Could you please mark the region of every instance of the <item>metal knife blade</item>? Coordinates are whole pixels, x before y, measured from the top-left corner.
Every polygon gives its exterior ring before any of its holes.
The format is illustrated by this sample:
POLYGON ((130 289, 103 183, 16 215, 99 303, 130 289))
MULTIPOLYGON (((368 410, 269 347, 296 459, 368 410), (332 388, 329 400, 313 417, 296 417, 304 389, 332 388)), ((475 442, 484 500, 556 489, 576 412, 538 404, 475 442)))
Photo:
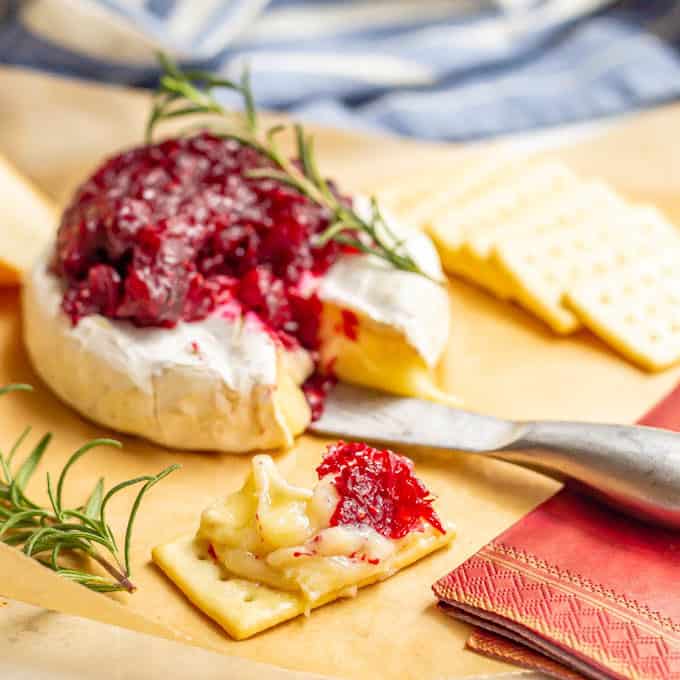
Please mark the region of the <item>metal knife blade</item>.
POLYGON ((318 434, 361 440, 377 441, 393 445, 408 445, 476 452, 486 452, 500 449, 517 438, 519 425, 510 422, 419 399, 397 397, 376 391, 340 383, 328 395, 322 417, 310 425, 310 430, 318 434))

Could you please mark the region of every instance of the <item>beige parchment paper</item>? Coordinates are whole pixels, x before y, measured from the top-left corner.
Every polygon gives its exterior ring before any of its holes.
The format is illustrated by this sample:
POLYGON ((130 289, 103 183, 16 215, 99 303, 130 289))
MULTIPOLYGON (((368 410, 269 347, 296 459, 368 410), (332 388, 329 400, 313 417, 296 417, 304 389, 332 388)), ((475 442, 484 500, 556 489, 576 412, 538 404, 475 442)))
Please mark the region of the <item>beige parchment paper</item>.
MULTIPOLYGON (((459 677, 500 672, 508 667, 463 650, 469 628, 437 613, 429 585, 558 489, 554 482, 504 463, 458 454, 416 457, 419 474, 440 499, 441 513, 457 523, 459 536, 453 546, 430 557, 381 584, 363 590, 356 599, 336 603, 244 642, 233 642, 203 614, 199 613, 150 562, 150 550, 155 544, 195 530, 201 509, 212 499, 236 489, 244 479, 248 456, 179 453, 123 436, 124 450, 97 450, 79 462, 65 493, 80 503, 102 473, 110 484, 178 462, 184 466, 149 495, 138 517, 133 558, 137 594, 105 597, 65 582, 5 546, 0 546, 0 595, 186 642, 216 651, 293 670, 354 679, 459 677)), ((585 332, 568 339, 557 339, 525 313, 457 281, 451 285, 454 331, 440 372, 443 385, 463 396, 469 408, 515 418, 575 418, 624 422, 634 421, 676 384, 680 369, 648 376, 624 362, 585 332)), ((103 156, 140 141, 148 103, 146 94, 58 79, 20 70, 0 69, 0 151, 57 202, 62 202, 103 156)), ((21 344, 18 291, 0 290, 0 382, 25 381, 36 385, 37 393, 12 395, 0 400, 0 447, 12 441, 27 423, 34 426, 33 440, 48 430, 56 436, 32 490, 40 498, 45 470, 57 471, 71 451, 90 438, 111 434, 84 420, 54 398, 33 373, 21 344)), ((672 209, 680 172, 666 143, 678 114, 672 109, 645 116, 610 136, 558 152, 582 172, 609 177, 626 192, 672 209)), ((348 187, 368 187, 378 175, 430 171, 435 161, 455 161, 459 150, 379 137, 368 137, 320 129, 316 138, 322 166, 348 187)), ((289 452, 277 454, 279 464, 295 483, 310 485, 325 442, 305 435, 289 452)), ((130 498, 119 498, 111 514, 113 528, 122 529, 130 498)), ((493 153, 493 148, 480 147, 478 153, 493 153)))

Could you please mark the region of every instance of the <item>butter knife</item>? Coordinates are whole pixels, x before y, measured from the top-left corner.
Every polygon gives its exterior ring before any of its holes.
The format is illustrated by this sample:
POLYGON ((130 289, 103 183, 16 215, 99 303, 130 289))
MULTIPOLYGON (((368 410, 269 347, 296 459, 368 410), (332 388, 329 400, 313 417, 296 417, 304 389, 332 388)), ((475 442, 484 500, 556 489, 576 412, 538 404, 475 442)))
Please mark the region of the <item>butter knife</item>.
POLYGON ((351 385, 339 384, 329 394, 322 417, 310 426, 311 431, 322 435, 382 443, 393 447, 414 446, 465 452, 493 457, 536 470, 561 481, 576 481, 580 489, 602 499, 629 515, 673 529, 680 529, 680 434, 651 427, 559 421, 510 421, 466 411, 423 400, 397 397, 351 385))

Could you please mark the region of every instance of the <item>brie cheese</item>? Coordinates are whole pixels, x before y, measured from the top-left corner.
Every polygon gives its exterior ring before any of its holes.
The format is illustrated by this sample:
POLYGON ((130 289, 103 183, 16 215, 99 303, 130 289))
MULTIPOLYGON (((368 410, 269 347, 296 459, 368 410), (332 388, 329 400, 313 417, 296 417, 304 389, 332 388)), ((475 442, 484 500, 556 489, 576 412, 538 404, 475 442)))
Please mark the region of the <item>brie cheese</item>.
MULTIPOLYGON (((173 448, 238 452, 287 446, 308 426, 311 414, 300 387, 314 367, 306 350, 286 350, 255 322, 216 314, 200 322, 180 323, 174 328, 141 328, 97 315, 85 316, 74 327, 61 309, 62 285, 43 259, 38 262, 25 287, 23 299, 25 343, 34 366, 45 382, 65 401, 88 418, 119 431, 138 435, 173 448)), ((335 263, 321 280, 318 292, 323 305, 321 324, 321 365, 330 366, 339 379, 405 395, 444 399, 436 386, 432 372, 445 347, 449 330, 449 302, 446 288, 423 276, 398 270, 370 255, 347 255, 335 263), (359 320, 355 339, 348 338, 338 326, 342 310, 350 310, 359 320)), ((443 276, 434 246, 426 235, 394 225, 412 258, 435 280, 443 276)))
POLYGON ((285 352, 255 323, 214 316, 196 323, 180 323, 174 328, 137 328, 130 323, 110 320, 100 315, 86 316, 74 327, 61 308, 63 290, 59 279, 48 270, 46 259, 41 259, 23 290, 24 338, 32 363, 43 380, 65 401, 88 418, 119 431, 139 435, 169 447, 199 450, 245 451, 291 445, 293 437, 304 430, 310 419, 309 409, 299 386, 312 370, 311 360, 304 351, 285 352))

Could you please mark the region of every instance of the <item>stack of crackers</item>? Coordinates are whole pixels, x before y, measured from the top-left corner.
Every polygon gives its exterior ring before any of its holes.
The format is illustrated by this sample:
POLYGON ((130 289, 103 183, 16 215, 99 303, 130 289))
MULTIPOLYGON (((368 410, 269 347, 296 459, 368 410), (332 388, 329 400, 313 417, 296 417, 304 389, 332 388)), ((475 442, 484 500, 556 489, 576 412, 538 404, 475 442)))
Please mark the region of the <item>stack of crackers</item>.
POLYGON ((563 164, 490 154, 493 158, 467 157, 440 174, 447 184, 439 188, 431 172, 415 178, 388 183, 376 196, 403 219, 422 226, 434 240, 446 270, 483 287, 500 298, 516 302, 550 326, 557 334, 570 334, 585 326, 635 364, 649 370, 660 370, 680 361, 680 232, 653 206, 632 204, 601 181, 579 178, 563 164))

